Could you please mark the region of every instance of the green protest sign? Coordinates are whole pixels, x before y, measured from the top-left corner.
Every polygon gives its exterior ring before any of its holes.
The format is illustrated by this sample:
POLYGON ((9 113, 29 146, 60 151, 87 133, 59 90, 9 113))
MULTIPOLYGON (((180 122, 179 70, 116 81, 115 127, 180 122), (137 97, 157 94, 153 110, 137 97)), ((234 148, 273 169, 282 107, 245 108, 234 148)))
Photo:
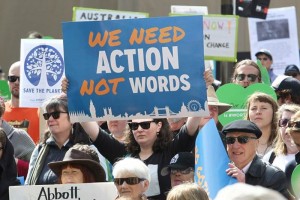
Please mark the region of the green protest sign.
POLYGON ((291 179, 292 187, 294 192, 298 199, 299 197, 300 199, 300 165, 298 165, 293 171, 291 179))
POLYGON ((5 100, 6 101, 10 99, 11 98, 11 94, 9 90, 8 82, 5 80, 0 80, 0 96, 4 98, 5 100))
POLYGON ((270 78, 269 74, 266 68, 267 67, 265 67, 261 64, 260 60, 257 60, 257 64, 261 72, 262 80, 262 82, 268 85, 271 85, 270 78))
POLYGON ((270 94, 277 102, 277 98, 275 93, 272 87, 266 84, 260 83, 253 84, 245 88, 237 84, 231 83, 229 83, 222 86, 216 91, 219 101, 223 103, 227 103, 232 105, 232 108, 226 112, 221 115, 219 115, 219 120, 220 122, 223 126, 231 122, 239 119, 243 119, 246 113, 246 102, 249 96, 255 92, 262 92, 268 94, 270 94))

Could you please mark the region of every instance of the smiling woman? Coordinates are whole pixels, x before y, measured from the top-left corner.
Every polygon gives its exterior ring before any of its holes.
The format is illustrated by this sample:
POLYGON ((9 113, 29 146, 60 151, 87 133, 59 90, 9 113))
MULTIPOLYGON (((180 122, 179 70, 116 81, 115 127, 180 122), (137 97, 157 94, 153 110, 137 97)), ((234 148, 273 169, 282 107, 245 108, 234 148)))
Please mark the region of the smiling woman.
POLYGON ((29 167, 27 178, 25 184, 33 185, 40 184, 53 184, 57 183, 58 177, 54 172, 50 170, 47 164, 50 162, 61 161, 64 157, 66 153, 71 147, 77 143, 90 144, 88 136, 86 135, 81 127, 77 128, 79 124, 72 124, 69 117, 68 110, 68 104, 67 100, 66 95, 61 95, 63 96, 54 97, 48 100, 45 104, 45 113, 43 114, 44 118, 47 122, 48 129, 45 134, 44 139, 34 150, 31 157, 29 167))

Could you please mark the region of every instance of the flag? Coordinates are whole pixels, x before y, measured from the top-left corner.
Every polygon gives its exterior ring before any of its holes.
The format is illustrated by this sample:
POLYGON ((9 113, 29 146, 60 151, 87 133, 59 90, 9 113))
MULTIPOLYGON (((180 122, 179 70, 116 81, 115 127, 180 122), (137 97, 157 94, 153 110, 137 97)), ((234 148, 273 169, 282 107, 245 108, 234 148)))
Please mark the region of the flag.
POLYGON ((226 170, 230 161, 218 131, 215 123, 212 118, 199 132, 196 140, 195 159, 195 176, 194 178, 195 182, 203 188, 211 199, 214 199, 216 195, 219 190, 226 186, 237 182, 237 180, 227 175, 226 170))

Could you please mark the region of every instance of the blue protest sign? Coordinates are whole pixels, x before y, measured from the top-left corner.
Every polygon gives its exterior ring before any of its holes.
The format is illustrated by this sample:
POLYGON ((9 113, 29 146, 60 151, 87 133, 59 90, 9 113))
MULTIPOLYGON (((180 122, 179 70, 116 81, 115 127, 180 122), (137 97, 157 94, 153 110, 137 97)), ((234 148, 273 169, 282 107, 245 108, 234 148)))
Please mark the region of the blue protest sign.
POLYGON ((204 189, 205 189, 211 199, 214 199, 218 191, 227 185, 232 184, 237 182, 237 180, 227 175, 225 170, 229 168, 228 164, 230 161, 221 139, 214 120, 212 119, 206 123, 204 127, 199 131, 196 141, 195 160, 195 182, 199 185, 204 189))
POLYGON ((154 118, 170 117, 208 116, 207 105, 206 87, 203 77, 204 65, 202 16, 189 16, 187 17, 169 17, 123 20, 80 22, 73 22, 63 23, 63 33, 66 74, 69 81, 68 95, 70 116, 72 121, 106 120, 111 119, 154 118))

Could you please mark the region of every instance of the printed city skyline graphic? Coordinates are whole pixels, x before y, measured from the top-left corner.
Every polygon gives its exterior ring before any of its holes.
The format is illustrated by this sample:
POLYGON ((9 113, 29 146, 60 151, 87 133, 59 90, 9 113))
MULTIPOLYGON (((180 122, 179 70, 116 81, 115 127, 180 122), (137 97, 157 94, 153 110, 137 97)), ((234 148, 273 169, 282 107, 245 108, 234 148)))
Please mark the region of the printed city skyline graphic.
POLYGON ((126 112, 118 115, 114 115, 111 107, 103 107, 103 111, 97 110, 92 100, 90 100, 89 113, 83 111, 73 112, 69 112, 70 119, 74 122, 77 121, 82 122, 91 121, 91 119, 98 120, 100 121, 109 119, 112 120, 136 119, 145 118, 166 118, 174 116, 179 117, 196 116, 203 115, 201 116, 208 115, 207 109, 208 111, 208 105, 206 100, 203 108, 198 101, 194 100, 189 101, 188 104, 182 103, 180 110, 177 112, 172 111, 169 106, 161 107, 153 107, 153 111, 150 113, 145 112, 147 111, 142 112, 132 113, 130 114, 126 112), (98 111, 103 113, 102 117, 96 114, 98 111))

